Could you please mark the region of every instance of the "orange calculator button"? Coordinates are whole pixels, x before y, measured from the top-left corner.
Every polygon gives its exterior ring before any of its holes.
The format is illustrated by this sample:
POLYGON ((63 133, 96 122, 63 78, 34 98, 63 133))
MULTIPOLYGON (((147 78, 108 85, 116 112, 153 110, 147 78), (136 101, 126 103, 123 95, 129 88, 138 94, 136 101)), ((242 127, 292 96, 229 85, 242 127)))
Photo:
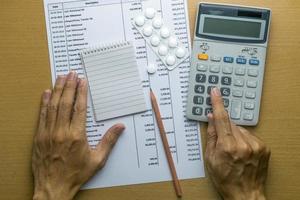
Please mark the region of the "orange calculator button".
POLYGON ((205 54, 201 53, 203 54, 198 54, 198 59, 201 60, 208 60, 208 54, 205 54))

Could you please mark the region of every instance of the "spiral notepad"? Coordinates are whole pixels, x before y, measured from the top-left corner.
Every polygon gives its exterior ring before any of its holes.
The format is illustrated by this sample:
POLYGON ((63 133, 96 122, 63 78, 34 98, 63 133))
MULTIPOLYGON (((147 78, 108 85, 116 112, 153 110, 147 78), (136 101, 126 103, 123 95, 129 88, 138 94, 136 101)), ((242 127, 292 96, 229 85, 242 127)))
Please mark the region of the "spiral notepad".
POLYGON ((81 54, 85 70, 89 85, 93 107, 95 115, 96 121, 100 121, 141 112, 147 110, 144 92, 143 92, 141 80, 137 65, 134 46, 131 42, 121 42, 94 48, 86 49, 81 52, 81 54))

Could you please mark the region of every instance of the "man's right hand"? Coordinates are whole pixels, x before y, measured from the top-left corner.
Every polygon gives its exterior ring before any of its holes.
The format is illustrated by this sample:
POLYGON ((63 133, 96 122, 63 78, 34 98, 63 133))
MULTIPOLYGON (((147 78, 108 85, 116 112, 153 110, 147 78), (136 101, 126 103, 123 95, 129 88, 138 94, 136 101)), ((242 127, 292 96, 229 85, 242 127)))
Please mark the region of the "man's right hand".
POLYGON ((220 194, 225 200, 254 200, 266 199, 264 193, 264 184, 266 180, 269 160, 270 156, 270 151, 262 141, 254 135, 250 133, 245 129, 232 123, 229 118, 228 114, 224 108, 222 97, 218 89, 214 88, 211 93, 213 113, 208 115, 209 122, 207 132, 207 143, 205 155, 207 167, 209 173, 212 181, 220 194))

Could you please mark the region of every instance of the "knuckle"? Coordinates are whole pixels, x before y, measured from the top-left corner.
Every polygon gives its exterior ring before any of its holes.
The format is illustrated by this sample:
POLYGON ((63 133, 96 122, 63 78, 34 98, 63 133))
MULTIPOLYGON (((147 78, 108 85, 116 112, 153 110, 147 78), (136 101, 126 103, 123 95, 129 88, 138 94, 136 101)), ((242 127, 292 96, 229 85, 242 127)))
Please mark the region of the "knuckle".
POLYGON ((60 102, 60 107, 62 110, 66 110, 70 109, 73 105, 73 103, 65 99, 62 99, 61 104, 60 102))
POLYGON ((223 152, 227 154, 232 155, 236 154, 237 150, 237 148, 235 144, 231 144, 225 143, 224 145, 224 142, 221 146, 223 152))
POLYGON ((253 152, 251 147, 249 147, 251 146, 247 144, 243 144, 239 146, 239 150, 237 151, 241 152, 241 153, 243 157, 247 157, 251 156, 253 152))
POLYGON ((57 93, 61 93, 63 89, 63 85, 59 84, 56 84, 54 87, 54 92, 57 93))
POLYGON ((57 112, 58 108, 57 104, 56 104, 52 102, 48 105, 48 107, 47 108, 49 112, 57 112))
POLYGON ((86 106, 84 106, 80 104, 76 104, 74 107, 74 112, 75 114, 84 115, 86 111, 86 106))
POLYGON ((108 134, 104 137, 103 138, 104 141, 107 145, 112 146, 113 146, 115 142, 114 143, 115 140, 112 134, 108 134))
POLYGON ((216 120, 218 120, 223 121, 228 119, 228 113, 226 111, 222 110, 219 114, 214 116, 216 120))
POLYGON ((68 80, 65 85, 65 89, 70 90, 75 90, 75 85, 76 85, 74 81, 72 80, 68 80))

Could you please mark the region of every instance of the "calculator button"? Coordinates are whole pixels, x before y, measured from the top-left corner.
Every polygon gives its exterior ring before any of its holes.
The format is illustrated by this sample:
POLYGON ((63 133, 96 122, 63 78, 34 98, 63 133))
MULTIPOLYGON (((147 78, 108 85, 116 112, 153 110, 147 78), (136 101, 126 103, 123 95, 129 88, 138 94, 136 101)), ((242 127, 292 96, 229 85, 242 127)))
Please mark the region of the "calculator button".
POLYGON ((250 65, 259 65, 259 60, 255 59, 250 59, 249 62, 250 65))
POLYGON ((204 71, 202 72, 207 71, 207 67, 208 69, 207 65, 200 63, 198 63, 197 66, 197 70, 200 71, 204 71))
POLYGON ((194 104, 203 104, 204 100, 205 99, 201 96, 194 96, 193 100, 194 104))
POLYGON ((223 62, 229 63, 233 63, 234 59, 233 57, 224 57, 223 60, 223 62))
POLYGON ((212 84, 218 84, 219 77, 215 75, 210 75, 208 79, 208 82, 212 84))
POLYGON ((210 65, 210 72, 217 73, 221 72, 220 71, 220 65, 210 65))
POLYGON ((220 62, 221 61, 221 57, 219 56, 212 56, 211 55, 210 60, 216 62, 220 62))
POLYGON ((206 75, 204 74, 196 74, 196 82, 201 83, 205 83, 206 81, 206 75))
POLYGON ((222 77, 221 79, 221 83, 224 85, 231 85, 232 80, 231 77, 222 77))
POLYGON ((248 80, 247 83, 247 87, 252 88, 256 88, 257 86, 257 81, 253 80, 248 80))
POLYGON ((233 72, 232 67, 233 66, 224 66, 222 70, 224 74, 232 74, 232 70, 233 72))
POLYGON ((244 58, 236 58, 236 63, 239 64, 246 64, 247 60, 244 58))
POLYGON ((254 92, 248 91, 247 90, 245 94, 246 98, 250 99, 254 99, 256 97, 256 93, 254 92))
POLYGON ((233 119, 240 119, 241 115, 242 105, 241 101, 237 100, 232 100, 231 107, 230 117, 233 119))
POLYGON ((229 105, 229 99, 223 98, 224 107, 227 108, 229 105))
POLYGON ((206 103, 207 105, 211 105, 211 97, 207 97, 206 99, 206 103))
POLYGON ((210 96, 211 93, 211 90, 216 86, 208 86, 207 91, 207 92, 210 96))
POLYGON ((221 88, 221 92, 222 96, 229 96, 230 94, 230 88, 221 88))
POLYGON ((256 69, 248 69, 248 72, 247 72, 249 76, 256 77, 258 76, 258 70, 256 69))
POLYGON ((240 78, 236 78, 234 81, 234 85, 236 86, 243 87, 244 85, 244 79, 240 78))
POLYGON ((245 75, 245 68, 241 67, 237 67, 235 70, 235 74, 238 75, 245 75))
POLYGON ((206 107, 205 112, 206 117, 208 114, 213 112, 213 109, 211 108, 207 108, 206 107))
POLYGON ((195 115, 202 115, 203 109, 200 107, 193 107, 192 109, 192 113, 195 115))
POLYGON ((253 113, 244 113, 243 116, 244 121, 245 120, 249 120, 249 121, 253 120, 254 116, 253 113))
POLYGON ((253 110, 255 107, 255 106, 254 102, 245 102, 244 104, 244 108, 249 110, 253 110))
POLYGON ((195 85, 195 88, 194 89, 195 93, 200 93, 200 94, 204 93, 205 89, 206 88, 202 85, 195 85))
POLYGON ((201 60, 208 60, 208 54, 198 54, 198 59, 201 60))
POLYGON ((243 95, 243 91, 241 90, 233 90, 232 95, 235 97, 242 97, 243 95))

